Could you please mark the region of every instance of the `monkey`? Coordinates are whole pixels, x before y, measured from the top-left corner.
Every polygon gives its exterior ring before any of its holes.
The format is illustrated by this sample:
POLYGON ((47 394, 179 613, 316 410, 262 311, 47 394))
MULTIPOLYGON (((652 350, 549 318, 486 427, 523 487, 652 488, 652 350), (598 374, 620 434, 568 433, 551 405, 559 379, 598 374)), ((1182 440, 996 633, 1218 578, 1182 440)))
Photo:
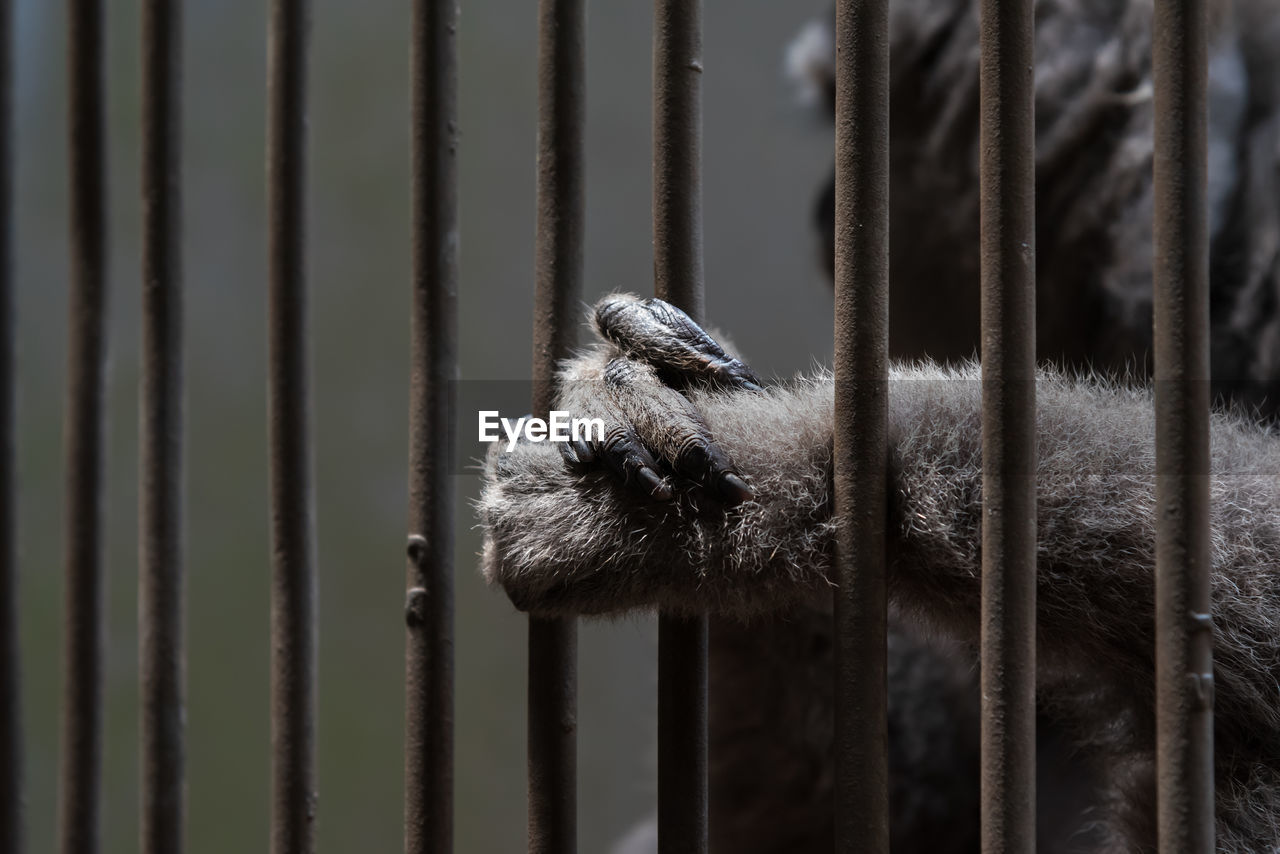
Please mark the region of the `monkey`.
MULTIPOLYGON (((602 614, 655 606, 674 614, 711 612, 743 618, 804 605, 819 611, 831 593, 831 378, 818 376, 762 391, 691 386, 673 419, 666 387, 649 364, 633 360, 618 346, 602 344, 570 363, 578 394, 612 403, 605 439, 594 453, 622 455, 618 467, 631 473, 644 463, 630 455, 629 443, 660 450, 680 443, 702 451, 669 458, 673 481, 687 472, 698 485, 660 501, 634 474, 621 484, 611 473, 566 463, 557 449, 539 444, 491 454, 479 510, 485 530, 484 571, 523 609, 546 615, 602 614), (748 501, 714 493, 704 474, 727 462, 753 493, 748 501)), ((1153 843, 1148 789, 1152 784, 1154 426, 1150 395, 1144 388, 1046 370, 1038 378, 1038 688, 1074 735, 1073 746, 1101 768, 1102 796, 1091 819, 1107 850, 1144 851, 1153 843)), ((1280 571, 1280 445, 1273 432, 1237 412, 1212 415, 1213 588, 1215 617, 1216 799, 1220 851, 1263 851, 1280 839, 1280 632, 1280 571)), ((977 365, 896 364, 890 376, 891 510, 889 521, 891 595, 899 608, 934 631, 970 645, 976 636, 980 586, 981 469, 980 438, 981 382, 977 365)), ((645 302, 629 300, 632 312, 645 312, 645 302)))
MULTIPOLYGON (((563 409, 610 417, 609 442, 561 450, 529 445, 489 456, 479 510, 486 536, 483 570, 519 607, 536 613, 603 614, 650 608, 714 615, 712 675, 736 686, 712 711, 713 851, 830 851, 830 510, 831 378, 823 374, 768 388, 740 360, 668 305, 614 296, 597 305, 599 342, 563 369, 563 409), (739 744, 763 732, 779 742, 752 753, 739 744)), ((1038 705, 1043 723, 1039 765, 1069 777, 1067 814, 1047 824, 1042 800, 1040 851, 1154 851, 1152 667, 1154 457, 1150 392, 1132 381, 1150 376, 1151 246, 1151 1, 1040 0, 1036 5, 1037 352, 1048 363, 1038 380, 1038 705)), ((972 0, 894 0, 891 6, 891 323, 889 576, 895 616, 889 644, 891 768, 907 769, 891 786, 893 851, 976 850, 976 757, 972 663, 978 606, 980 494, 980 369, 970 361, 977 339, 977 24, 972 0), (961 709, 958 720, 938 722, 939 709, 961 709), (929 827, 933 835, 911 840, 912 823, 929 827)), ((1280 12, 1273 0, 1241 0, 1212 6, 1209 82, 1210 295, 1213 464, 1216 817, 1220 851, 1276 851, 1280 833, 1280 711, 1276 695, 1276 543, 1277 287, 1278 33, 1280 12)), ((833 258, 832 185, 816 205, 825 258, 833 258)), ((829 61, 800 63, 830 105, 834 90, 829 61)))
MULTIPOLYGON (((1105 373, 1150 372, 1151 312, 1153 94, 1150 63, 1152 3, 1148 0, 1102 3, 1085 0, 1040 0, 1035 4, 1037 357, 1064 365, 1087 366, 1105 373)), ((892 0, 891 69, 890 348, 898 359, 927 355, 944 363, 973 354, 978 337, 978 119, 977 18, 973 1, 892 0), (937 307, 931 313, 914 310, 922 301, 937 307)), ((1278 318, 1275 250, 1280 72, 1273 57, 1280 40, 1280 6, 1271 0, 1211 3, 1208 138, 1212 369, 1215 395, 1275 412, 1278 318)), ((829 31, 807 59, 793 59, 834 111, 833 37, 829 31)), ((816 207, 816 220, 828 273, 834 258, 834 181, 828 181, 816 207)))

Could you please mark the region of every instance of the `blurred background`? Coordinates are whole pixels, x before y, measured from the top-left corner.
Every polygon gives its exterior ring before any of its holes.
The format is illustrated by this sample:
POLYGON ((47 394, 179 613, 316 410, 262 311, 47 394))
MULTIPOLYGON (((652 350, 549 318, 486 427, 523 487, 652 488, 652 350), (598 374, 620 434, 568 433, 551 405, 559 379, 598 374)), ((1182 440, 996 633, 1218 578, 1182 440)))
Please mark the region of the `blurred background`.
MULTIPOLYGON (((328 852, 399 850, 402 836, 403 622, 406 501, 409 269, 408 2, 313 0, 311 66, 309 239, 320 588, 318 845, 328 852)), ((187 461, 189 850, 195 854, 266 849, 268 838, 268 552, 264 189, 266 0, 190 0, 185 5, 184 155, 187 394, 187 461)), ((705 255, 708 321, 729 334, 760 374, 786 377, 830 358, 830 301, 811 225, 813 198, 830 170, 832 135, 825 119, 800 106, 782 68, 786 44, 825 1, 705 0, 704 151, 705 255)), ((61 686, 62 423, 68 265, 64 3, 18 0, 17 6, 17 238, 21 599, 30 851, 54 850, 61 686)), ((460 360, 463 380, 517 380, 528 376, 533 286, 536 4, 527 0, 463 1, 460 34, 460 360)), ((107 523, 108 631, 104 830, 107 852, 135 851, 138 819, 136 611, 139 238, 139 13, 137 0, 115 0, 108 5, 111 305, 107 523)), ((525 849, 525 619, 476 574, 475 476, 457 477, 457 851, 514 852, 525 849)), ((586 301, 607 290, 652 291, 650 138, 651 8, 646 2, 589 3, 588 53, 586 301)), ((579 850, 596 853, 655 808, 656 632, 651 618, 585 624, 580 632, 579 850)))

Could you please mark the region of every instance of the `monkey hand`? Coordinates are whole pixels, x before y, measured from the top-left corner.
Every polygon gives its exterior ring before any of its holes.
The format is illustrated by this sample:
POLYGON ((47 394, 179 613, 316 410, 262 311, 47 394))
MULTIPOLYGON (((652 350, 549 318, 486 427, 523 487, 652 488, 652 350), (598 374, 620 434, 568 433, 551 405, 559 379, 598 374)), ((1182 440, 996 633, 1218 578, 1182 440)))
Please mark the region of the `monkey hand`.
POLYGON ((733 507, 755 497, 751 487, 713 437, 702 415, 685 394, 693 390, 763 392, 761 384, 749 367, 732 355, 681 310, 657 298, 641 300, 629 295, 612 295, 599 300, 592 315, 602 345, 589 354, 570 363, 562 373, 559 406, 575 417, 600 418, 604 423, 603 433, 559 444, 566 463, 578 471, 610 470, 622 483, 656 501, 667 502, 683 495, 696 503, 718 503, 733 507))
POLYGON ((832 529, 829 503, 832 387, 826 375, 763 389, 751 371, 681 312, 661 301, 614 295, 599 302, 592 317, 600 341, 561 367, 556 407, 575 419, 600 418, 604 430, 568 443, 523 442, 509 451, 495 442, 486 460, 484 485, 477 506, 484 535, 483 569, 488 581, 503 588, 518 608, 542 614, 597 614, 658 607, 672 612, 761 613, 825 590, 832 529))

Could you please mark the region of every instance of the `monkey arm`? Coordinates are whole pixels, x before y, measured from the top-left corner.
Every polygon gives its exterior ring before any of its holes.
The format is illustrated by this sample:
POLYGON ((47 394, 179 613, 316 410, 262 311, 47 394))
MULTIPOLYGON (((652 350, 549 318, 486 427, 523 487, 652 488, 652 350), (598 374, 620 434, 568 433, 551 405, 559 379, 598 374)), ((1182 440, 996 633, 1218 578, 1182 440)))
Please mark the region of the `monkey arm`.
MULTIPOLYGON (((753 484, 755 499, 730 508, 704 489, 679 490, 671 500, 656 502, 606 469, 585 471, 566 464, 557 450, 545 443, 520 445, 512 452, 490 453, 478 509, 485 532, 484 565, 488 580, 504 587, 518 607, 540 612, 597 613, 657 605, 672 611, 690 612, 711 609, 750 613, 791 601, 825 584, 831 531, 829 500, 831 383, 818 380, 766 393, 693 391, 689 398, 716 440, 753 484)), ((593 353, 568 368, 579 376, 608 356, 593 353)))
MULTIPOLYGON (((719 446, 750 485, 755 497, 733 508, 689 491, 661 503, 623 485, 606 471, 577 471, 544 443, 490 454, 479 509, 485 534, 484 571, 521 608, 540 613, 592 614, 658 608, 673 612, 713 611, 744 616, 780 608, 823 592, 832 580, 831 449, 832 381, 823 376, 763 392, 692 389, 688 397, 719 446)), ((1153 650, 1154 484, 1153 420, 1149 393, 1045 372, 1038 383, 1038 590, 1041 657, 1128 678, 1135 692, 1149 691, 1153 650)), ((924 365, 893 368, 890 393, 891 515, 886 521, 892 594, 902 607, 961 637, 975 636, 980 592, 981 457, 980 386, 976 366, 952 370, 924 365)), ((1219 724, 1234 719, 1252 733, 1280 731, 1273 670, 1280 659, 1280 571, 1280 444, 1274 435, 1230 415, 1212 416, 1213 581, 1219 724)))

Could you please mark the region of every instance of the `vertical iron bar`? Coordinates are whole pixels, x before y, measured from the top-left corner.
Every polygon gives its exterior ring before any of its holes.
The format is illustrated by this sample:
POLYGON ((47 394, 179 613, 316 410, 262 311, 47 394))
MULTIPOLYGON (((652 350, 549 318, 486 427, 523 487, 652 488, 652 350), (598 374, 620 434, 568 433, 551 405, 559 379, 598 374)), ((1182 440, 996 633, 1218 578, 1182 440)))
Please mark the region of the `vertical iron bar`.
POLYGON ((0 0, 0 695, 0 790, 0 850, 22 854, 26 847, 22 809, 23 771, 18 613, 18 573, 15 522, 16 511, 14 465, 15 450, 14 312, 12 290, 12 188, 13 166, 12 137, 12 2, 0 0))
POLYGON ((143 90, 142 189, 143 215, 142 304, 143 328, 142 409, 140 423, 141 474, 139 604, 139 646, 141 681, 141 851, 145 854, 179 854, 183 850, 185 805, 184 692, 185 666, 182 508, 183 460, 180 113, 181 71, 180 66, 181 0, 145 0, 142 11, 143 90))
MULTIPOLYGON (((577 308, 582 292, 584 211, 585 7, 583 0, 539 0, 539 16, 536 280, 534 323, 532 412, 545 418, 556 400, 555 363, 570 356, 578 323, 577 308)), ((570 854, 576 850, 576 765, 577 637, 575 620, 530 617, 528 632, 528 716, 529 852, 570 854)))
POLYGON ((835 621, 836 783, 835 830, 837 852, 888 852, 888 813, 885 532, 887 515, 888 319, 888 59, 888 0, 839 0, 836 19, 835 390, 834 468, 835 512, 841 521, 836 540, 838 587, 834 597, 835 621))
POLYGON ((576 622, 571 619, 550 619, 531 617, 528 629, 528 780, 529 794, 528 817, 528 849, 531 854, 572 854, 576 849, 576 757, 577 641, 576 622))
POLYGON ((456 36, 459 5, 455 0, 415 0, 413 7, 411 61, 412 69, 413 257, 411 327, 412 333, 410 408, 409 559, 407 569, 405 850, 411 854, 447 854, 453 848, 454 708, 454 484, 451 475, 456 441, 453 384, 457 377, 457 68, 456 36))
POLYGON ((1208 235, 1206 206, 1207 120, 1207 3, 1202 0, 1157 0, 1154 6, 1153 59, 1155 133, 1154 162, 1154 336, 1157 480, 1156 501, 1156 669, 1157 811, 1159 850, 1165 854, 1214 851, 1213 680, 1210 580, 1209 474, 1208 235))
POLYGON ((309 854, 314 851, 315 787, 316 593, 308 385, 308 357, 305 258, 305 90, 308 3, 304 0, 272 0, 268 46, 268 167, 270 375, 269 396, 272 551, 272 713, 273 791, 271 845, 272 854, 309 854))
POLYGON ((68 400, 65 418, 66 484, 66 630, 63 708, 63 752, 60 789, 60 842, 64 854, 92 854, 99 849, 103 690, 102 675, 105 640, 102 539, 105 372, 107 347, 105 323, 106 281, 105 164, 103 25, 101 0, 69 0, 68 72, 70 88, 71 279, 68 372, 68 400))
POLYGON ((1032 0, 983 0, 980 7, 980 163, 982 423, 983 471, 981 651, 981 837, 983 854, 1011 854, 1032 851, 1035 845, 1035 624, 1036 535, 1035 320, 1033 51, 1034 26, 1032 0))
MULTIPOLYGON (((702 0, 655 0, 653 72, 654 106, 654 182, 653 191, 655 291, 658 297, 679 306, 700 323, 704 312, 702 237, 701 141, 702 0)), ((660 614, 658 621, 659 662, 658 691, 658 835, 661 854, 696 854, 708 848, 707 729, 707 676, 708 624, 706 616, 688 617, 660 614)))
POLYGON ((654 251, 655 291, 659 297, 678 306, 700 323, 704 312, 701 161, 702 139, 701 91, 702 63, 701 0, 655 0, 653 75, 654 99, 653 131, 654 135, 654 251))

